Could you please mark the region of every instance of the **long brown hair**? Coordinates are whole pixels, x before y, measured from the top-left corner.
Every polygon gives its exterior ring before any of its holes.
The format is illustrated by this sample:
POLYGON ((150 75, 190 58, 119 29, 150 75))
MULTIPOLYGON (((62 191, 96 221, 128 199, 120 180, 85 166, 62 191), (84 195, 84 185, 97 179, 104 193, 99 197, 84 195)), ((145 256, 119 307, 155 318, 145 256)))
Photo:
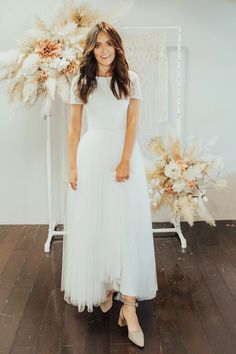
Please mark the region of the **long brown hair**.
POLYGON ((114 95, 118 99, 127 98, 128 95, 130 95, 130 89, 132 82, 129 77, 128 71, 129 67, 127 60, 126 60, 123 46, 121 37, 113 26, 103 21, 96 24, 89 32, 86 39, 84 48, 83 53, 80 59, 79 78, 77 84, 77 91, 76 93, 83 103, 88 103, 88 96, 96 89, 97 85, 97 81, 96 77, 97 71, 97 61, 93 52, 94 47, 96 43, 97 36, 100 31, 103 31, 109 35, 113 41, 113 45, 115 49, 115 57, 111 65, 112 79, 111 77, 110 87, 114 95), (117 85, 119 93, 115 87, 117 85))

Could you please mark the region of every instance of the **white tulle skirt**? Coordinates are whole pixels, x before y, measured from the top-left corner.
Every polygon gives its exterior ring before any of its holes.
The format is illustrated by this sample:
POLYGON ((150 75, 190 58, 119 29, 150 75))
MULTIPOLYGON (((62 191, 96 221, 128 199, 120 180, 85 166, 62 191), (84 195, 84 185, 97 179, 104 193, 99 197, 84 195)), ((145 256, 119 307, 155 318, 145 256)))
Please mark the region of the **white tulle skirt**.
POLYGON ((63 240, 63 247, 61 289, 64 293, 64 298, 67 303, 77 306, 79 312, 84 311, 86 305, 88 312, 92 312, 94 307, 105 301, 106 291, 111 289, 118 291, 117 298, 121 294, 135 296, 138 301, 152 299, 156 296, 157 287, 156 267, 152 229, 150 200, 148 194, 146 177, 143 158, 138 142, 135 142, 130 163, 130 178, 124 182, 116 182, 115 177, 115 170, 121 159, 125 138, 125 130, 104 130, 88 130, 81 138, 77 151, 77 165, 78 173, 77 190, 75 191, 68 185, 65 214, 65 229, 67 233, 63 240))

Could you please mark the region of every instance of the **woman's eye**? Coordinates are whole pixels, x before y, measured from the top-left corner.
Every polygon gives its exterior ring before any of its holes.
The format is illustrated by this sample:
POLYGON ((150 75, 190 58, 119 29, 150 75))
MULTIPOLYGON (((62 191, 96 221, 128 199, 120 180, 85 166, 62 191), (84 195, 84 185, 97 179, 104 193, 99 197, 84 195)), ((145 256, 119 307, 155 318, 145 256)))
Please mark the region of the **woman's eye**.
POLYGON ((100 46, 97 44, 96 43, 95 48, 98 48, 100 46))

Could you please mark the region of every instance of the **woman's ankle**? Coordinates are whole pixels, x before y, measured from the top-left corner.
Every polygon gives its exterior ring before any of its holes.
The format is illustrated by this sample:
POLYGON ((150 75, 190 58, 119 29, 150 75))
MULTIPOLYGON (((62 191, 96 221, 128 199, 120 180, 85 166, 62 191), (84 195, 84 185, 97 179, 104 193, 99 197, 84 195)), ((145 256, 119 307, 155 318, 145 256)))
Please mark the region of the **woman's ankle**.
POLYGON ((137 299, 136 298, 135 296, 123 295, 122 294, 122 298, 127 301, 132 302, 133 302, 137 299))

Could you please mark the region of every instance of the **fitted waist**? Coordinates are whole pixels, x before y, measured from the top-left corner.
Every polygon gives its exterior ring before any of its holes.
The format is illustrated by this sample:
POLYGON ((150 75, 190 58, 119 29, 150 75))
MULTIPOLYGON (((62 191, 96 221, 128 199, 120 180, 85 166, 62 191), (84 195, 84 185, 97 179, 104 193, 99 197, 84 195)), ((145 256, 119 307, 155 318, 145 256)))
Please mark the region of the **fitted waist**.
POLYGON ((108 128, 95 128, 89 127, 86 132, 87 133, 124 133, 126 132, 126 128, 114 128, 116 129, 108 128))
POLYGON ((121 117, 110 116, 109 118, 104 116, 100 117, 90 116, 87 120, 87 129, 88 131, 93 130, 113 131, 118 131, 126 129, 127 125, 127 119, 124 117, 125 118, 121 117))

